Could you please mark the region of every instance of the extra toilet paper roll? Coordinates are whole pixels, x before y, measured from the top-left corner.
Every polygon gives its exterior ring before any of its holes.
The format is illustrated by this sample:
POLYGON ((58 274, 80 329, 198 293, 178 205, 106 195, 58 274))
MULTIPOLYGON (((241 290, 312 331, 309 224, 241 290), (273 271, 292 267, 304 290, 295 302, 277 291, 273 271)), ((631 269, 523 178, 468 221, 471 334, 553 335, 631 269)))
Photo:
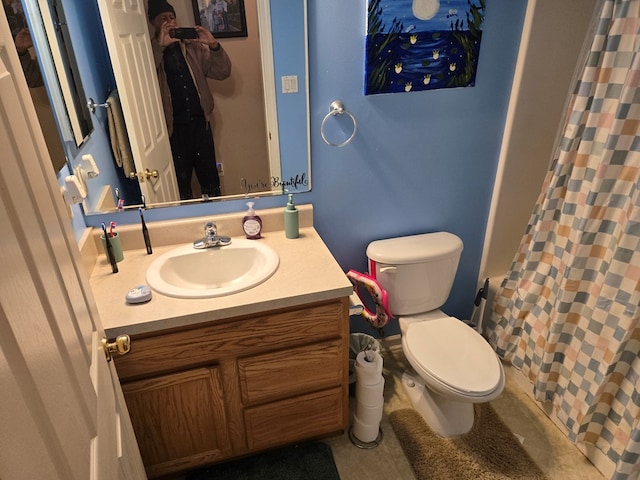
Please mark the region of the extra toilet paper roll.
POLYGON ((355 392, 356 400, 367 406, 375 406, 384 401, 384 389, 385 381, 383 377, 381 376, 378 383, 371 385, 364 384, 360 382, 356 382, 356 387, 355 392))
POLYGON ((379 425, 382 418, 383 412, 383 404, 382 400, 378 405, 372 406, 365 405, 358 401, 356 404, 355 416, 359 419, 360 422, 366 425, 379 425))
POLYGON ((367 443, 373 442, 377 439, 379 430, 379 423, 371 424, 367 424, 358 419, 358 417, 354 415, 353 423, 352 428, 352 432, 355 437, 361 441, 367 443))
POLYGON ((379 382, 382 374, 383 360, 379 353, 370 349, 369 351, 358 353, 355 366, 356 374, 356 383, 359 383, 369 385, 374 385, 379 382))

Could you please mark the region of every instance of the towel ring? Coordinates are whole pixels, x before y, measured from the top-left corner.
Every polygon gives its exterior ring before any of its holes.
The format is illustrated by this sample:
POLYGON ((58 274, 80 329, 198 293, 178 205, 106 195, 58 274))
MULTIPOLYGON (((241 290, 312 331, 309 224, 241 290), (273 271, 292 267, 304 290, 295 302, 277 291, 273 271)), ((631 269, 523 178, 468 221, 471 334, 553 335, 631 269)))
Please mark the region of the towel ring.
POLYGON ((344 106, 341 101, 335 99, 330 105, 329 113, 325 116, 322 122, 321 127, 321 134, 322 138, 328 145, 337 147, 341 147, 346 145, 351 142, 355 135, 357 131, 357 123, 356 119, 353 114, 352 114, 344 108, 344 106), (353 131, 351 136, 341 143, 334 143, 328 140, 325 134, 325 125, 328 119, 334 116, 340 115, 347 114, 351 119, 353 123, 353 131))

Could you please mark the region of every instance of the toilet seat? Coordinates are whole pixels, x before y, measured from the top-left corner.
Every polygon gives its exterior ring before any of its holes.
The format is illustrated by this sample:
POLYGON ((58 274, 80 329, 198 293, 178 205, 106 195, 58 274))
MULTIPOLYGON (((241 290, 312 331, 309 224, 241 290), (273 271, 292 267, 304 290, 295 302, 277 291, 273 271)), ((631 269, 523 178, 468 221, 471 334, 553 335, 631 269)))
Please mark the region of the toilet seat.
POLYGON ((410 323, 403 337, 405 355, 415 370, 426 380, 445 392, 478 399, 490 396, 504 383, 502 367, 497 356, 490 346, 477 332, 453 316, 410 323))

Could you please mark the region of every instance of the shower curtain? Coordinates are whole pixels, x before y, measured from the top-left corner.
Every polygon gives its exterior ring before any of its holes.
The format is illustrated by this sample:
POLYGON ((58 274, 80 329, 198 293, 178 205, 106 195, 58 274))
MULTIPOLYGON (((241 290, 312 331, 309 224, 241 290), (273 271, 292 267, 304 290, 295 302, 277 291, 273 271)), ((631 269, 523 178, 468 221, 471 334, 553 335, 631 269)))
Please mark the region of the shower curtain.
POLYGON ((532 383, 536 400, 552 403, 554 415, 566 426, 572 441, 593 444, 616 465, 614 479, 637 479, 640 474, 640 103, 640 0, 605 0, 602 5, 592 44, 570 102, 561 138, 526 231, 509 272, 500 286, 484 332, 498 354, 526 375, 532 383))

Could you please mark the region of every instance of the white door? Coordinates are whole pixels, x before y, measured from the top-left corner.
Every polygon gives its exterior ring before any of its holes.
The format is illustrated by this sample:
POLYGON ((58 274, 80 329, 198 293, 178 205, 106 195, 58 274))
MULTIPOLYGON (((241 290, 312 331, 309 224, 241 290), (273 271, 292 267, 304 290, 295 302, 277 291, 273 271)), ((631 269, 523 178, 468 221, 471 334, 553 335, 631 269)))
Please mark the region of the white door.
POLYGON ((151 46, 148 26, 143 1, 135 0, 99 0, 98 3, 108 47, 132 149, 134 160, 139 176, 144 175, 145 171, 158 171, 158 177, 143 178, 140 183, 141 192, 145 195, 147 203, 170 202, 180 200, 163 109, 159 91, 158 82, 151 46))
POLYGON ((112 364, 107 363, 101 343, 104 334, 64 204, 58 187, 44 140, 12 40, 6 18, 0 15, 0 144, 3 150, 0 165, 0 313, 0 459, 0 477, 4 480, 38 479, 57 480, 136 480, 145 478, 144 469, 121 390, 112 364))

